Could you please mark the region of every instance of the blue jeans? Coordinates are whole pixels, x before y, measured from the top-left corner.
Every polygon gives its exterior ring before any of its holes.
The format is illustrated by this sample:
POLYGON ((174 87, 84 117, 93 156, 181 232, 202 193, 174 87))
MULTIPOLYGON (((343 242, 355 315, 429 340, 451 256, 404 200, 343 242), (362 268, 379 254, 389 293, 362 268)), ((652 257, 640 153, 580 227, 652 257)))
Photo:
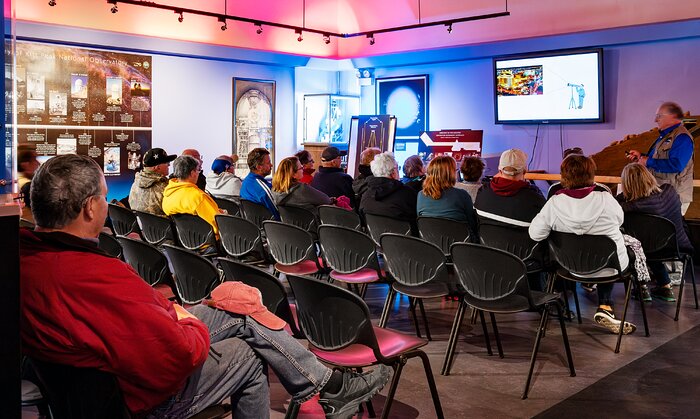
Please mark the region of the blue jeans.
POLYGON ((660 287, 667 285, 671 282, 668 272, 663 262, 649 262, 648 265, 656 280, 656 285, 660 287))
POLYGON ((150 413, 150 417, 167 418, 177 418, 191 416, 210 406, 218 404, 230 397, 234 418, 269 418, 269 392, 266 367, 270 366, 295 402, 307 401, 321 390, 332 374, 332 370, 320 363, 315 356, 284 330, 277 331, 268 329, 249 317, 230 313, 203 305, 198 305, 188 310, 207 325, 210 331, 211 351, 203 366, 190 376, 183 390, 150 413))

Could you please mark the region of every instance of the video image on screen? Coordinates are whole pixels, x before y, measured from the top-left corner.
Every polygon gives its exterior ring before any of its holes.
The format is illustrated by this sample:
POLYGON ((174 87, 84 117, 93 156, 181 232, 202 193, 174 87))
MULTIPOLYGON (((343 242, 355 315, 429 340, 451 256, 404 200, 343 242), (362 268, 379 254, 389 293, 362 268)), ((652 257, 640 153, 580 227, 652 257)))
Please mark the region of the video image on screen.
POLYGON ((497 69, 497 92, 498 96, 514 96, 543 95, 543 73, 541 64, 536 66, 518 67, 497 69))

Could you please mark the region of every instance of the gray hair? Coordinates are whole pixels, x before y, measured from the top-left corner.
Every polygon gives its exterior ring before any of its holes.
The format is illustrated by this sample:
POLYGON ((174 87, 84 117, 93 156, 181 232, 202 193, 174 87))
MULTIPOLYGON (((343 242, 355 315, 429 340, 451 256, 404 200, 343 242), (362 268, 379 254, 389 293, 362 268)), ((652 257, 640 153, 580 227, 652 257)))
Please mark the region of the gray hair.
POLYGON ((41 227, 55 229, 60 229, 69 224, 79 216, 87 199, 102 193, 101 187, 102 171, 98 164, 90 157, 73 154, 55 156, 42 164, 33 177, 30 191, 31 209, 36 224, 41 227))
POLYGON ((392 171, 397 170, 397 163, 392 152, 385 152, 379 154, 375 156, 373 160, 370 164, 370 168, 372 173, 375 177, 385 177, 390 178, 392 171))
POLYGON ((193 157, 188 155, 182 155, 173 160, 173 176, 178 179, 182 180, 188 178, 193 170, 196 170, 199 165, 199 161, 193 157))

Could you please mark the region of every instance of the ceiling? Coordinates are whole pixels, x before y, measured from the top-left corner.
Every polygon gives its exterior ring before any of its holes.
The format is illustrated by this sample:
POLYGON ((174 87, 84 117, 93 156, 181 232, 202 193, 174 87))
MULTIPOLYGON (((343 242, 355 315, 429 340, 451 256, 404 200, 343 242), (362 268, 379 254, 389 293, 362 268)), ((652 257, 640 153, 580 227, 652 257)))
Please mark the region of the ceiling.
MULTIPOLYGON (((293 30, 263 26, 263 33, 258 35, 252 23, 228 21, 228 30, 222 32, 216 18, 184 14, 182 23, 178 22, 177 15, 169 11, 119 3, 118 13, 110 13, 111 6, 104 0, 57 0, 54 7, 49 6, 47 0, 5 0, 5 16, 12 14, 20 21, 50 24, 233 47, 335 59, 362 57, 467 45, 480 45, 494 42, 591 31, 612 28, 696 19, 700 17, 700 1, 683 1, 683 7, 671 7, 668 2, 653 0, 596 0, 576 1, 554 0, 509 0, 507 6, 510 16, 454 24, 450 34, 443 25, 374 35, 377 43, 370 45, 366 37, 346 38, 333 38, 331 44, 325 44, 320 34, 305 33, 300 43, 293 30)), ((475 0, 257 0, 250 2, 215 0, 154 0, 158 3, 340 33, 368 32, 378 29, 468 17, 506 11, 506 1, 475 0)))

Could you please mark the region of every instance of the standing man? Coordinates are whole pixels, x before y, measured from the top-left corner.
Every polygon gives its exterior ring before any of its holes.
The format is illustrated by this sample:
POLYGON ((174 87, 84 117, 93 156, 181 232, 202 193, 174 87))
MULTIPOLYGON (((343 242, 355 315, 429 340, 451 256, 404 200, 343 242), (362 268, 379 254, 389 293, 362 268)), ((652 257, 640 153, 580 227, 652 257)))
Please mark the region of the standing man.
POLYGON ((673 102, 665 102, 658 109, 655 116, 655 121, 660 131, 660 135, 652 145, 647 153, 643 154, 636 150, 630 150, 628 156, 631 161, 637 161, 648 168, 654 176, 659 184, 672 184, 681 198, 682 205, 681 210, 684 215, 692 201, 693 191, 693 171, 694 165, 693 161, 694 143, 692 137, 686 128, 682 125, 683 112, 680 106, 673 102))
POLYGON ((143 155, 143 170, 136 173, 129 195, 129 205, 131 209, 158 215, 165 215, 162 208, 163 192, 168 183, 168 177, 170 168, 170 164, 176 157, 176 155, 168 155, 164 149, 160 148, 153 148, 143 155))
POLYGON ((248 154, 247 161, 250 172, 243 181, 240 192, 240 198, 246 200, 263 205, 273 214, 276 220, 280 219, 279 213, 275 205, 271 189, 271 184, 264 178, 272 172, 272 165, 270 157, 270 152, 264 148, 255 148, 248 154))
POLYGON ((346 155, 347 151, 341 151, 335 147, 331 146, 325 148, 321 157, 321 166, 310 185, 323 192, 331 198, 337 198, 341 196, 349 197, 352 208, 356 208, 355 195, 353 188, 353 178, 349 175, 345 173, 341 167, 341 157, 346 155))
POLYGON ((198 160, 200 165, 200 169, 196 183, 196 186, 203 191, 207 190, 206 189, 206 179, 201 168, 203 163, 203 158, 200 154, 196 149, 184 149, 181 155, 186 156, 190 156, 198 160))

